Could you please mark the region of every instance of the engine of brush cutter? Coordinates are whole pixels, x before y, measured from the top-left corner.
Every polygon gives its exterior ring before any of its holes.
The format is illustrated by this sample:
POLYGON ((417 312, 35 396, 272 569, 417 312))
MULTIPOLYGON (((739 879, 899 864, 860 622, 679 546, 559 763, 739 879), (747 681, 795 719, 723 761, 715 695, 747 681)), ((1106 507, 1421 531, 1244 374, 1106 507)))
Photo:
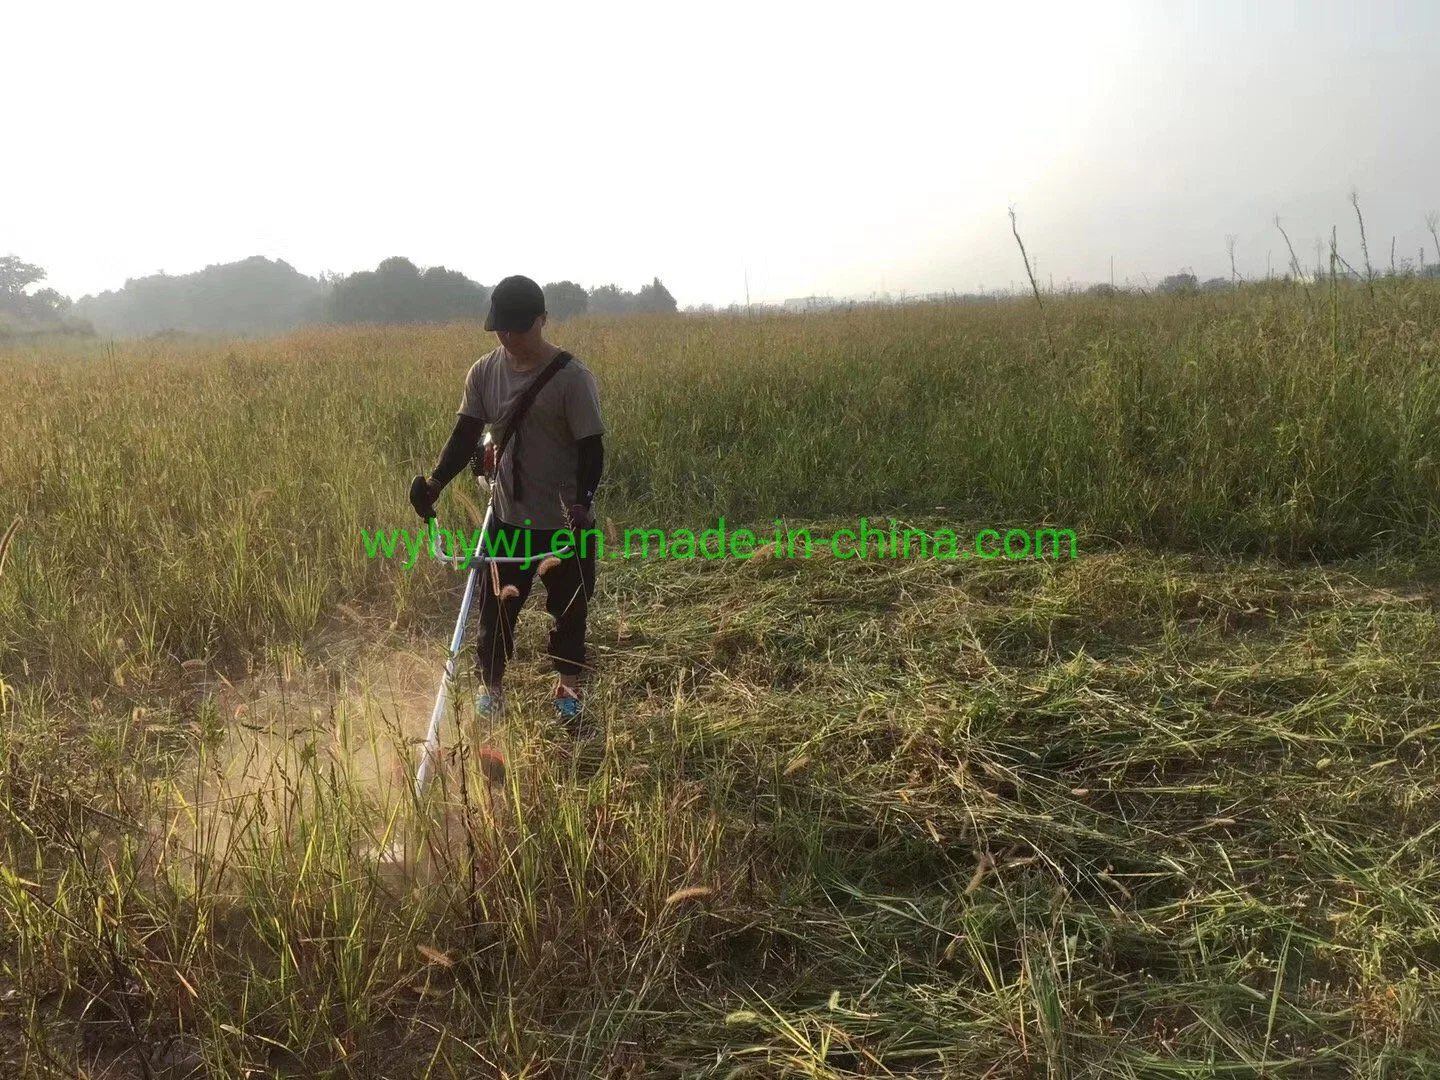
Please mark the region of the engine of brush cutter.
POLYGON ((494 479, 496 468, 495 444, 493 443, 491 434, 488 430, 472 458, 471 468, 483 492, 489 496, 494 479))

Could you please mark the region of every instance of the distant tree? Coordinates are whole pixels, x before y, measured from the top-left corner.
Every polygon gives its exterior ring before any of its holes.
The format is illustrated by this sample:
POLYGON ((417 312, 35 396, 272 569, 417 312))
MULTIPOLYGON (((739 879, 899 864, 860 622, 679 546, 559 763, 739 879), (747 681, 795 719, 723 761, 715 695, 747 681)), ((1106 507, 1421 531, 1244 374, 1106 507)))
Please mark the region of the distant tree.
POLYGON ((103 333, 117 335, 149 335, 167 331, 234 335, 283 333, 318 318, 327 288, 320 282, 299 272, 283 261, 256 256, 235 262, 211 265, 195 273, 180 275, 159 274, 126 281, 121 289, 81 298, 74 306, 73 312, 90 320, 103 333))
POLYGON ((584 288, 573 282, 566 280, 544 284, 543 289, 546 300, 547 313, 558 321, 585 314, 589 304, 589 295, 584 288))
POLYGON ((26 263, 14 255, 0 256, 0 293, 15 296, 23 293, 28 286, 45 279, 47 273, 37 265, 26 263))
POLYGON ((489 291, 460 272, 437 266, 428 268, 421 276, 420 310, 424 312, 427 321, 483 320, 487 310, 489 291))
POLYGON ((1201 287, 1206 292, 1226 291, 1232 287, 1232 280, 1221 277, 1215 277, 1205 281, 1201 287))
POLYGON ((1099 283, 1090 286, 1085 290, 1086 294, 1092 296, 1110 298, 1118 295, 1119 291, 1116 287, 1108 283, 1099 283))
POLYGON ((488 300, 488 290, 459 272, 440 266, 430 268, 423 272, 407 258, 396 256, 383 260, 374 271, 362 271, 337 280, 332 287, 327 307, 329 318, 336 323, 431 323, 483 318, 488 300))
POLYGON ((635 295, 622 290, 614 284, 608 284, 592 289, 589 296, 589 309, 599 314, 630 314, 634 309, 635 295))
POLYGON ((400 323, 423 320, 423 301, 420 296, 421 288, 421 275, 418 267, 406 257, 394 256, 379 262, 375 272, 376 276, 377 322, 400 323))
POLYGON ((672 314, 678 312, 678 304, 657 276, 637 294, 625 291, 613 284, 598 286, 590 291, 588 307, 590 311, 601 314, 630 314, 635 313, 654 314, 659 313, 672 314))
POLYGON ((1198 291, 1199 285, 1198 280, 1193 273, 1185 272, 1170 275, 1163 279, 1157 288, 1158 292, 1166 294, 1179 294, 1198 291))
POLYGON ((72 305, 71 300, 54 289, 48 287, 37 291, 32 295, 31 299, 52 311, 58 316, 63 316, 72 305))
POLYGON ((675 314, 679 310, 676 301, 657 276, 651 284, 643 287, 636 298, 634 309, 637 313, 652 314, 675 314))
POLYGON ((382 287, 376 271, 360 271, 344 277, 334 284, 330 292, 326 307, 329 320, 341 324, 373 321, 380 322, 386 321, 385 312, 381 310, 382 287))
POLYGON ((29 294, 24 290, 43 280, 47 277, 45 270, 37 265, 28 263, 13 255, 0 257, 0 335, 48 333, 93 334, 93 328, 84 320, 67 317, 72 302, 56 290, 48 287, 29 294))

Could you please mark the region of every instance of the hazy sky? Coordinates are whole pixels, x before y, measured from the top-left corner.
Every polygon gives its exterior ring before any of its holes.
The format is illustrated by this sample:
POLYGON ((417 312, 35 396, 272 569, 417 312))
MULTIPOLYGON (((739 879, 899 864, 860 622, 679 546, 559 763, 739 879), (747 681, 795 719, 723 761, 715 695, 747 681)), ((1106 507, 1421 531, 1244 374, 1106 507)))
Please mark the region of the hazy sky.
POLYGON ((1042 279, 1093 281, 1156 278, 1184 267, 1204 277, 1229 273, 1224 236, 1234 233, 1241 273, 1257 276, 1288 261, 1272 219, 1278 212, 1307 265, 1317 237, 1338 224, 1343 253, 1359 265, 1359 235, 1347 194, 1358 187, 1376 266, 1398 257, 1439 259, 1423 218, 1440 206, 1440 2, 1088 2, 701 2, 389 3, 0 0, 9 103, 1 132, 0 247, 50 270, 50 284, 76 298, 158 270, 177 274, 255 254, 283 258, 305 273, 361 270, 394 253, 460 270, 487 285, 510 272, 636 289, 658 274, 682 304, 743 300, 747 272, 752 299, 1006 286, 1024 276, 1005 212, 1012 203, 1042 279))

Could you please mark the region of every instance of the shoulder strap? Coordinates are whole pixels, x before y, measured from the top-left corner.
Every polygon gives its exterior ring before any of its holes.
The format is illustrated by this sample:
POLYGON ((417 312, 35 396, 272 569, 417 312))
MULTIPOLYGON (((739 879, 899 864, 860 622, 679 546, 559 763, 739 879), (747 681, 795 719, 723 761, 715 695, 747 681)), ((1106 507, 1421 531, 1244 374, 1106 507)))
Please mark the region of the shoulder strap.
POLYGON ((525 390, 506 419, 505 426, 496 450, 496 463, 516 432, 520 423, 538 395, 559 370, 566 366, 572 357, 570 353, 562 350, 546 367, 525 390))
MULTIPOLYGON (((517 434, 520 423, 539 394, 548 383, 574 357, 567 351, 562 350, 539 374, 524 391, 506 419, 505 427, 495 451, 495 460, 497 476, 501 459, 506 449, 517 434)), ((512 471, 516 497, 520 498, 518 465, 512 471)))

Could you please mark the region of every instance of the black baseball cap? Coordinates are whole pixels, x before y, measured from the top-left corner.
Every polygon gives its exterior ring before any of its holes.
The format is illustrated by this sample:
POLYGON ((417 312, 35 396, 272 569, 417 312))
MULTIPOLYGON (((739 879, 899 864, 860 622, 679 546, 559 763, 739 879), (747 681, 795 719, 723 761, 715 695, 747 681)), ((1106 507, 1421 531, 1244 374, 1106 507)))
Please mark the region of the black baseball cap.
POLYGON ((484 323, 484 329, 488 331, 508 331, 521 332, 528 331, 539 316, 545 313, 545 301, 543 291, 535 281, 522 275, 512 275, 500 281, 491 292, 490 308, 484 323))

